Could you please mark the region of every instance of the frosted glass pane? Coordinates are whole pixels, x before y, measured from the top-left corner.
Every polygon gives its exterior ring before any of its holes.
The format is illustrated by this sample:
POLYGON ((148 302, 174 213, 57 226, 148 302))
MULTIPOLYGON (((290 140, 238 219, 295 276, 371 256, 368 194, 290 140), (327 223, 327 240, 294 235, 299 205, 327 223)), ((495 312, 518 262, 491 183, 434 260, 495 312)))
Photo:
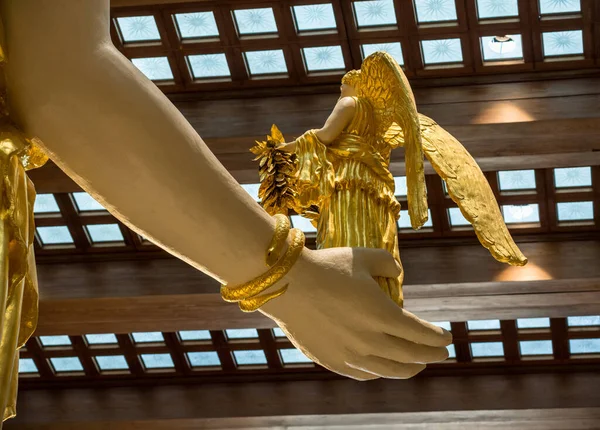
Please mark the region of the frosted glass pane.
POLYGON ((155 20, 153 16, 137 16, 135 17, 119 17, 116 19, 124 42, 155 41, 160 39, 160 35, 155 20))
MULTIPOLYGON (((401 210, 400 213, 400 218, 398 221, 398 225, 400 229, 412 229, 412 227, 408 210, 401 210)), ((433 226, 431 216, 431 212, 432 211, 428 210, 428 219, 424 224, 422 228, 434 227, 433 226)))
POLYGON ((83 371, 83 367, 78 357, 53 357, 49 359, 54 369, 57 373, 64 372, 72 372, 83 371))
POLYGON ((308 233, 314 233, 318 230, 311 224, 310 220, 301 216, 295 215, 290 216, 292 223, 293 227, 301 229, 303 232, 308 233))
POLYGON ((171 355, 169 354, 140 354, 144 365, 148 369, 156 369, 173 368, 174 366, 171 355))
POLYGON ((422 52, 425 65, 445 63, 459 63, 463 61, 461 42, 459 38, 454 39, 426 40, 421 42, 422 48, 422 52))
POLYGON ((292 8, 295 19, 296 25, 298 31, 307 31, 333 29, 337 28, 332 4, 326 3, 325 4, 301 5, 293 6, 292 8))
POLYGON ((387 53, 391 56, 397 61, 399 65, 403 65, 404 63, 403 55, 401 45, 399 42, 392 42, 388 43, 364 44, 362 46, 363 59, 373 53, 378 51, 382 51, 387 53))
POLYGON ((544 340, 540 341, 519 341, 521 356, 542 355, 552 355, 553 353, 552 341, 548 340, 544 340))
POLYGON ((144 343, 159 342, 163 342, 164 338, 161 332, 137 332, 132 334, 133 339, 137 343, 144 343))
POLYGON ((287 73, 287 68, 283 50, 267 50, 265 51, 257 51, 245 52, 246 61, 251 75, 278 74, 287 73))
POLYGON ((312 363, 312 360, 305 355, 299 350, 295 348, 289 349, 283 349, 279 350, 282 361, 284 364, 307 363, 312 363))
POLYGON ((277 27, 272 8, 260 8, 256 9, 234 10, 235 20, 237 24, 238 31, 240 35, 258 34, 273 33, 277 33, 277 27))
POLYGON ((575 316, 567 318, 568 325, 571 327, 584 326, 600 326, 600 316, 575 316))
POLYGON ((121 230, 117 224, 99 224, 95 225, 87 225, 86 228, 91 239, 93 243, 112 242, 118 242, 124 240, 121 230))
POLYGON ((73 244, 73 240, 71 234, 66 226, 50 226, 46 227, 37 227, 36 229, 43 246, 44 245, 65 244, 73 244))
POLYGON ((154 81, 173 80, 173 74, 167 57, 153 57, 151 58, 134 58, 130 61, 149 79, 154 81))
POLYGON ((37 373, 38 371, 37 367, 34 362, 33 359, 29 358, 19 358, 19 373, 26 374, 33 373, 37 373))
POLYGON ((353 2, 357 24, 359 28, 366 27, 392 25, 396 25, 396 18, 393 0, 375 0, 371 1, 357 1, 353 2))
POLYGON ((193 352, 187 353, 188 358, 191 366, 194 367, 213 367, 220 366, 221 364, 217 353, 213 351, 207 351, 205 352, 193 352))
POLYGON ((581 30, 570 31, 548 32, 542 34, 544 51, 544 55, 547 57, 569 55, 576 55, 583 54, 583 34, 581 30))
POLYGON ((398 177, 394 177, 395 191, 395 196, 407 196, 407 181, 406 176, 400 176, 398 177))
POLYGON ((565 202, 557 203, 557 217, 559 221, 594 220, 594 213, 593 202, 589 201, 587 202, 565 202))
POLYGON ((71 345, 71 341, 69 336, 63 335, 58 335, 56 336, 40 336, 39 339, 42 345, 46 347, 51 346, 66 346, 71 345))
POLYGON ((105 211, 106 209, 90 195, 85 192, 76 192, 71 194, 75 202, 77 208, 79 212, 88 211, 105 211))
POLYGON ((61 212, 57 204, 55 197, 51 194, 37 194, 34 205, 34 214, 45 213, 56 213, 61 212))
POLYGON ((449 208, 448 210, 448 214, 450 222, 451 227, 460 226, 468 226, 472 225, 469 222, 463 215, 459 208, 449 208))
POLYGON ((105 344, 117 344, 117 339, 115 335, 113 334, 88 334, 90 335, 85 335, 87 343, 90 345, 105 344))
POLYGON ((182 341, 208 340, 211 340, 211 336, 209 331, 207 330, 200 330, 196 331, 181 331, 179 332, 179 336, 182 341))
POLYGON ((417 19, 419 23, 424 23, 442 21, 456 21, 457 19, 455 0, 414 0, 415 5, 416 7, 417 19))
POLYGON ((242 188, 256 201, 260 201, 259 196, 258 198, 259 192, 260 184, 241 184, 242 188))
POLYGON ((554 169, 555 187, 560 188, 589 187, 592 186, 592 182, 591 167, 573 167, 571 168, 558 168, 554 169))
POLYGON ((307 69, 309 72, 314 71, 341 70, 345 70, 345 63, 343 54, 340 46, 327 46, 325 47, 303 48, 303 51, 307 69))
POLYGON ((451 330, 451 326, 450 322, 446 322, 448 321, 444 322, 433 322, 431 323, 437 326, 445 329, 449 331, 451 330))
POLYGON ((122 370, 129 369, 129 367, 124 356, 122 355, 117 355, 113 356, 96 356, 95 358, 97 363, 100 370, 122 370))
POLYGON ((500 342, 471 342, 471 348, 472 356, 476 358, 479 357, 504 357, 503 344, 500 342))
POLYGON ((517 326, 519 329, 536 328, 546 328, 550 327, 550 318, 522 318, 517 320, 517 326))
POLYGON ((248 350, 246 351, 233 351, 236 363, 239 365, 253 365, 266 364, 267 362, 264 351, 260 350, 248 350))
POLYGON ((508 40, 500 39, 494 36, 489 36, 481 37, 481 43, 484 61, 518 60, 523 59, 522 39, 520 34, 508 35, 508 40))
POLYGON ((211 54, 192 55, 188 56, 190 66, 194 78, 199 78, 230 77, 230 71, 225 54, 221 53, 211 54))
POLYGON ((541 14, 551 14, 573 12, 577 12, 581 11, 581 5, 580 0, 539 0, 540 10, 541 14))
POLYGON ((225 331, 228 339, 251 339, 258 338, 258 333, 256 329, 229 329, 225 331))
POLYGON ((570 346, 570 350, 571 354, 583 354, 600 353, 600 337, 595 339, 569 339, 570 346))
POLYGON ((518 5, 517 0, 477 0, 478 15, 480 19, 518 16, 518 5))
POLYGON ((198 38, 219 36, 219 33, 213 12, 208 11, 206 12, 182 13, 174 15, 179 31, 180 36, 184 39, 189 38, 198 38))
POLYGON ((500 329, 500 320, 476 320, 474 321, 468 321, 467 324, 469 330, 496 330, 500 329))
POLYGON ((502 205, 502 211, 504 219, 507 224, 523 223, 536 223, 540 221, 539 216, 539 211, 538 204, 530 204, 526 205, 502 205))
POLYGON ((286 338, 286 336, 284 332, 278 326, 277 328, 273 328, 273 333, 276 338, 286 338))
POLYGON ((455 346, 456 345, 452 344, 446 347, 448 351, 449 354, 448 358, 451 359, 456 358, 455 346))
POLYGON ((501 191, 518 190, 530 190, 536 188, 535 174, 534 170, 517 170, 513 171, 499 171, 498 173, 499 187, 501 191))

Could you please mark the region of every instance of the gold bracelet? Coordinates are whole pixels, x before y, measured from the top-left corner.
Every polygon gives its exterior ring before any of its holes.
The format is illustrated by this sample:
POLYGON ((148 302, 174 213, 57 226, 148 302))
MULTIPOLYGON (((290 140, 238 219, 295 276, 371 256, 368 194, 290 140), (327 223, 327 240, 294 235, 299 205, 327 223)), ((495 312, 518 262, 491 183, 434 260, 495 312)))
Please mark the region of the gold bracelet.
POLYGON ((282 214, 276 214, 274 216, 276 223, 274 235, 266 254, 266 263, 269 267, 274 265, 279 259, 287 239, 291 226, 289 218, 282 214))
MULTIPOLYGON (((256 310, 269 301, 283 294, 287 289, 287 284, 273 292, 258 296, 279 281, 286 275, 297 260, 301 253, 304 247, 305 239, 303 232, 298 229, 292 229, 291 232, 292 237, 291 242, 282 258, 277 261, 272 267, 263 274, 248 282, 237 286, 221 285, 221 294, 223 299, 228 302, 238 302, 241 310, 247 312, 251 312, 256 310)), ((272 244, 280 241, 276 227, 276 232, 272 244)), ((286 225, 279 219, 279 223, 286 225)), ((275 249, 279 248, 276 243, 275 249)))

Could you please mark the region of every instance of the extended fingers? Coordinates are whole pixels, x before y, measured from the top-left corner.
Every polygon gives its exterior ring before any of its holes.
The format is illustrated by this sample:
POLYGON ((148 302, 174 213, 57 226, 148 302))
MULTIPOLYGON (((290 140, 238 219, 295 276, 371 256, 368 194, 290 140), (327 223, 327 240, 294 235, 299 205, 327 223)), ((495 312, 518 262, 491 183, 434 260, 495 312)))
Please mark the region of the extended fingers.
POLYGON ((402 338, 414 343, 422 344, 437 347, 444 347, 452 343, 452 334, 448 331, 419 318, 413 314, 405 310, 395 306, 386 306, 385 312, 383 309, 380 315, 381 331, 396 337, 402 338))
POLYGON ((370 355, 368 356, 357 356, 353 358, 351 363, 346 363, 350 366, 356 369, 369 372, 381 377, 395 379, 407 379, 414 376, 427 367, 423 364, 405 363, 401 363, 381 357, 370 355))
POLYGON ((443 361, 448 358, 448 351, 446 347, 442 346, 432 346, 415 343, 383 333, 374 339, 377 344, 377 348, 375 354, 379 356, 403 363, 434 363, 443 361))
POLYGON ((353 248, 352 251, 354 262, 365 269, 372 276, 376 276, 392 278, 396 278, 400 275, 402 270, 401 267, 391 254, 387 251, 383 249, 371 248, 353 248))

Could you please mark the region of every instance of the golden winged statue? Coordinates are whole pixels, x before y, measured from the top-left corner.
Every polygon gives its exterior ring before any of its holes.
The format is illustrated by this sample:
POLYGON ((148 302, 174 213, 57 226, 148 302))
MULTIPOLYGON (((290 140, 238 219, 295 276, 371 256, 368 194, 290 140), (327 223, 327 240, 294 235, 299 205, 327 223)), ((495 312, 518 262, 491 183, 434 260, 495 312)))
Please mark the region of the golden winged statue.
MULTIPOLYGON (((428 211, 424 171, 424 155, 446 183, 449 195, 473 227, 481 243, 499 262, 522 266, 528 261, 515 244, 506 226, 491 188, 475 161, 461 143, 431 119, 418 113, 411 88, 400 66, 390 55, 384 52, 376 52, 365 58, 360 70, 349 71, 342 79, 341 96, 323 128, 308 131, 291 143, 285 143, 281 132, 274 125, 266 141, 258 143, 252 150, 260 162, 261 186, 258 193, 266 210, 272 214, 293 211, 309 218, 317 228, 316 248, 345 247, 366 247, 387 249, 401 266, 398 244, 397 223, 401 207, 395 196, 394 180, 389 170, 390 154, 393 149, 403 146, 405 150, 408 208, 412 228, 419 229, 427 221, 428 211)), ((403 305, 402 285, 403 271, 398 279, 382 278, 376 279, 383 291, 399 305, 403 305)))

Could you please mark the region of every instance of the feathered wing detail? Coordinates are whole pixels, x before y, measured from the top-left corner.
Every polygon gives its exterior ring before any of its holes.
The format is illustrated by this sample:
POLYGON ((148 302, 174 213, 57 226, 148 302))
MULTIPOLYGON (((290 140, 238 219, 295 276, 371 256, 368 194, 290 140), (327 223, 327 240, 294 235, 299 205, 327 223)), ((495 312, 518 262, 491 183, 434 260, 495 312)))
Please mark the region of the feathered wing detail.
POLYGON ((423 164, 423 155, 419 119, 413 94, 407 79, 398 63, 388 54, 384 52, 375 52, 367 57, 362 64, 360 72, 360 84, 356 89, 359 96, 367 99, 372 105, 374 113, 375 133, 393 148, 404 144, 408 193, 408 209, 411 220, 412 227, 418 229, 427 221, 428 213, 426 191, 423 164))
POLYGON ((514 242, 505 224, 494 195, 485 177, 476 162, 458 140, 432 120, 424 115, 420 114, 420 121, 422 133, 423 148, 426 156, 436 171, 446 183, 448 192, 453 201, 458 205, 463 215, 473 226, 479 240, 483 246, 489 250, 496 260, 518 266, 524 266, 528 261, 514 242))

